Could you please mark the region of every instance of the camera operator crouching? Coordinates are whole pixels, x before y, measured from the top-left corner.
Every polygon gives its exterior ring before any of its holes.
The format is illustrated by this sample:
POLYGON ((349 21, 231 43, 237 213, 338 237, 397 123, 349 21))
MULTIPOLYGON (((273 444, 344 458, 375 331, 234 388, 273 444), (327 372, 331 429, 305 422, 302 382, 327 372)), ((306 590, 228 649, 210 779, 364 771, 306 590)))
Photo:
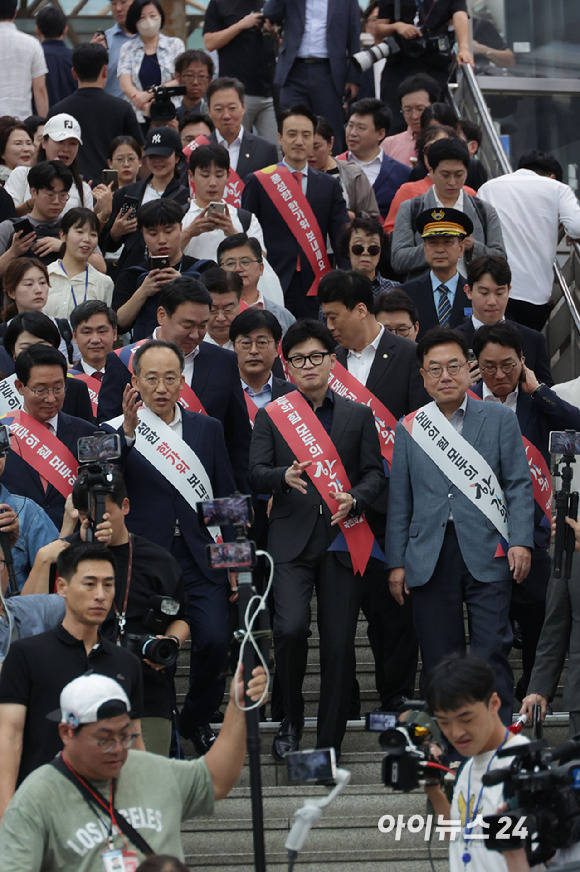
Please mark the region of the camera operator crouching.
MULTIPOLYGON (((176 705, 174 681, 175 667, 179 648, 189 637, 189 626, 184 617, 185 595, 181 571, 175 559, 164 548, 128 531, 125 522, 130 506, 123 476, 117 468, 107 467, 105 474, 108 483, 105 504, 113 534, 106 545, 116 558, 114 606, 101 627, 102 636, 123 646, 140 657, 142 664, 144 692, 144 709, 141 723, 143 739, 147 751, 168 756, 171 742, 172 720, 176 705)), ((88 472, 82 470, 73 488, 72 501, 81 518, 94 516, 94 504, 88 472)))

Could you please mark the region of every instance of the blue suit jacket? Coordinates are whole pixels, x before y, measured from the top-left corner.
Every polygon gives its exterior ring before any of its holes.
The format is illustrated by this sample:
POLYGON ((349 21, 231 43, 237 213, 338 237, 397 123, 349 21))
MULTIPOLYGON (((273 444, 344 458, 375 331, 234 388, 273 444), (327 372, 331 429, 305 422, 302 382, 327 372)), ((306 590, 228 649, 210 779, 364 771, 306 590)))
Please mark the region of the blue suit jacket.
POLYGON ((385 154, 382 159, 380 171, 372 187, 374 192, 382 219, 385 219, 389 211, 393 199, 396 193, 402 184, 408 181, 411 171, 409 167, 394 159, 385 154))
MULTIPOLYGON (((130 531, 170 551, 176 522, 179 521, 181 532, 201 572, 209 579, 218 583, 223 583, 225 573, 213 571, 207 568, 205 549, 213 540, 207 529, 200 527, 196 513, 172 484, 135 449, 131 448, 125 455, 123 472, 132 509, 127 519, 127 526, 130 531)), ((215 498, 228 496, 235 491, 234 476, 225 445, 223 429, 219 421, 209 416, 186 411, 182 407, 183 438, 187 445, 198 455, 211 481, 215 498)), ((112 429, 107 424, 104 429, 112 429)))
MULTIPOLYGON (((201 341, 195 361, 191 386, 201 402, 208 415, 218 419, 222 423, 229 456, 238 487, 244 493, 248 493, 248 478, 249 446, 251 434, 245 401, 242 394, 236 355, 232 352, 201 341)), ((131 382, 131 373, 117 355, 112 351, 107 358, 106 370, 99 395, 98 420, 102 422, 117 417, 122 412, 122 397, 125 386, 131 382)))
MULTIPOLYGON (((328 7, 326 31, 328 56, 333 83, 338 94, 342 96, 347 77, 349 58, 360 49, 360 9, 356 0, 328 0, 328 7)), ((268 0, 262 10, 265 17, 275 23, 283 23, 284 27, 282 46, 279 51, 275 80, 278 85, 283 86, 297 57, 305 26, 306 0, 268 0)), ((349 79, 356 74, 348 72, 349 79)))
MULTIPOLYGON (((463 558, 471 575, 482 583, 510 578, 507 558, 494 556, 499 542, 499 535, 493 524, 474 505, 441 471, 399 423, 397 427, 391 472, 389 502, 386 530, 386 552, 389 568, 404 566, 407 585, 411 588, 426 584, 433 574, 442 547, 449 511, 452 510, 457 538, 463 558)), ((503 490, 507 505, 510 534, 509 546, 533 547, 534 505, 532 483, 518 422, 511 411, 496 403, 484 403, 468 397, 462 436, 484 457, 495 473, 503 490)))
MULTIPOLYGON (((431 280, 429 272, 425 275, 404 283, 401 289, 411 297, 418 312, 419 330, 417 337, 418 342, 428 329, 439 325, 439 322, 431 280)), ((454 328, 463 323, 465 317, 471 313, 472 304, 463 290, 466 280, 463 276, 459 274, 451 315, 448 323, 449 327, 454 328)))
MULTIPOLYGON (((18 452, 18 443, 12 438, 12 446, 7 457, 5 470, 2 479, 2 483, 10 492, 30 498, 44 509, 59 530, 62 523, 65 501, 64 497, 53 485, 49 484, 45 493, 38 473, 21 458, 18 452)), ((94 434, 96 427, 84 420, 61 412, 58 416, 57 431, 57 437, 78 460, 77 441, 80 437, 94 434)))
MULTIPOLYGON (((551 387, 554 383, 551 371, 549 356, 545 337, 541 332, 518 323, 509 319, 504 320, 517 329, 520 335, 526 366, 533 371, 539 381, 551 387)), ((470 348, 471 348, 475 331, 472 318, 469 317, 455 328, 464 334, 470 348)))
MULTIPOLYGON (((299 247, 295 238, 253 173, 247 179, 242 196, 242 207, 255 214, 263 228, 265 245, 268 253, 268 260, 277 274, 285 293, 295 273, 298 254, 305 283, 311 284, 314 278, 314 274, 306 257, 299 247)), ((339 182, 334 178, 324 173, 308 168, 306 198, 317 220, 323 240, 329 235, 333 251, 338 252, 340 248, 340 238, 343 228, 349 221, 348 215, 339 182)))

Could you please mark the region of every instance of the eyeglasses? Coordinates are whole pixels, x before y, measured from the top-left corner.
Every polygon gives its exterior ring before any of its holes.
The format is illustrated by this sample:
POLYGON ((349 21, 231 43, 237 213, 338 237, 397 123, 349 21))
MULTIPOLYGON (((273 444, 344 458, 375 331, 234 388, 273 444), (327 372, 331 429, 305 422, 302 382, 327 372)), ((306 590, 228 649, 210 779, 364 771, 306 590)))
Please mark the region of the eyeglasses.
POLYGON ((394 328, 386 327, 385 324, 386 329, 390 332, 400 336, 407 337, 412 329, 412 326, 402 326, 394 328))
POLYGON ((39 399, 43 399, 49 396, 51 392, 56 399, 64 395, 66 391, 66 385, 60 385, 53 388, 42 387, 36 388, 32 388, 25 386, 39 399))
POLYGON ((454 376, 458 375, 461 369, 467 365, 467 360, 463 363, 458 363, 454 362, 444 366, 434 364, 426 370, 433 379, 440 379, 445 369, 449 375, 454 376))
POLYGON ((237 308, 237 304, 231 303, 224 306, 210 306, 210 314, 213 315, 223 314, 227 316, 231 315, 235 312, 237 308))
POLYGON ((154 388, 158 386, 160 382, 164 382, 165 386, 170 388, 177 384, 180 377, 176 375, 170 375, 163 377, 150 375, 143 378, 143 380, 149 387, 154 388))
POLYGON ((130 164, 135 164, 138 160, 137 156, 133 155, 134 156, 120 156, 112 158, 112 163, 115 163, 119 165, 130 164))
POLYGON ((496 375, 498 367, 505 374, 509 375, 518 365, 520 361, 507 361, 499 365, 495 364, 487 364, 480 367, 480 371, 488 375, 496 375))
POLYGON ((401 113, 404 117, 408 117, 414 114, 419 115, 423 113, 427 107, 425 106, 421 106, 419 107, 407 107, 400 109, 401 113))
POLYGON ((209 75, 205 74, 184 73, 179 77, 184 81, 198 81, 202 82, 209 79, 209 75))
POLYGON ((351 253, 357 256, 361 255, 366 251, 372 257, 376 256, 380 253, 381 249, 380 245, 375 244, 371 244, 367 246, 360 244, 355 244, 350 247, 351 253))
POLYGON ((220 265, 227 270, 233 270, 237 266, 244 268, 248 267, 253 263, 260 263, 263 261, 255 259, 252 259, 248 257, 244 257, 239 259, 232 258, 222 261, 220 265))
POLYGON ((127 749, 131 747, 139 736, 139 734, 126 734, 118 737, 94 740, 99 748, 105 753, 112 753, 118 743, 123 749, 127 749))
POLYGON ((264 338, 260 338, 256 340, 244 339, 238 339, 237 344, 239 348, 245 351, 250 351, 254 345, 259 350, 265 350, 275 341, 273 340, 264 338))
POLYGON ((69 200, 69 196, 68 192, 55 192, 48 189, 41 189, 41 191, 46 198, 51 201, 67 202, 69 200))
POLYGON ((320 366, 323 362, 325 357, 330 355, 331 352, 326 351, 324 352, 319 351, 306 355, 296 355, 286 360, 295 368, 303 368, 308 360, 312 366, 320 366))

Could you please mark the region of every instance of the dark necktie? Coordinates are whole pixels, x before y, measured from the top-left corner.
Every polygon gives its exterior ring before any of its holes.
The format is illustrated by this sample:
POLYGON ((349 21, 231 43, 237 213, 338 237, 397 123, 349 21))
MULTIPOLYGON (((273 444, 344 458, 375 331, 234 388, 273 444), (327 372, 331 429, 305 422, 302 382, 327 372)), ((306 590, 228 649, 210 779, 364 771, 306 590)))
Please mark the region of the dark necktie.
POLYGON ((104 374, 103 372, 99 371, 94 371, 91 375, 91 377, 99 381, 100 382, 102 382, 104 374))
POLYGON ((444 327, 447 326, 451 315, 452 308, 448 296, 450 292, 448 287, 444 284, 440 284, 438 288, 440 295, 438 307, 438 318, 440 326, 444 327))

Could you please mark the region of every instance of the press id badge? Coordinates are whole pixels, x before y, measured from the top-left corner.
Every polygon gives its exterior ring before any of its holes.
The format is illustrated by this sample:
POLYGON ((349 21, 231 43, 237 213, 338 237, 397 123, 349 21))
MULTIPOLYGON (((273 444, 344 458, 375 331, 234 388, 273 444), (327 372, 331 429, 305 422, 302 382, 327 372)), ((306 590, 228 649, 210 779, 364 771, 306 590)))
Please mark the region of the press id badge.
POLYGON ((106 851, 102 853, 103 866, 104 872, 136 872, 138 864, 137 851, 126 849, 119 849, 106 851))

